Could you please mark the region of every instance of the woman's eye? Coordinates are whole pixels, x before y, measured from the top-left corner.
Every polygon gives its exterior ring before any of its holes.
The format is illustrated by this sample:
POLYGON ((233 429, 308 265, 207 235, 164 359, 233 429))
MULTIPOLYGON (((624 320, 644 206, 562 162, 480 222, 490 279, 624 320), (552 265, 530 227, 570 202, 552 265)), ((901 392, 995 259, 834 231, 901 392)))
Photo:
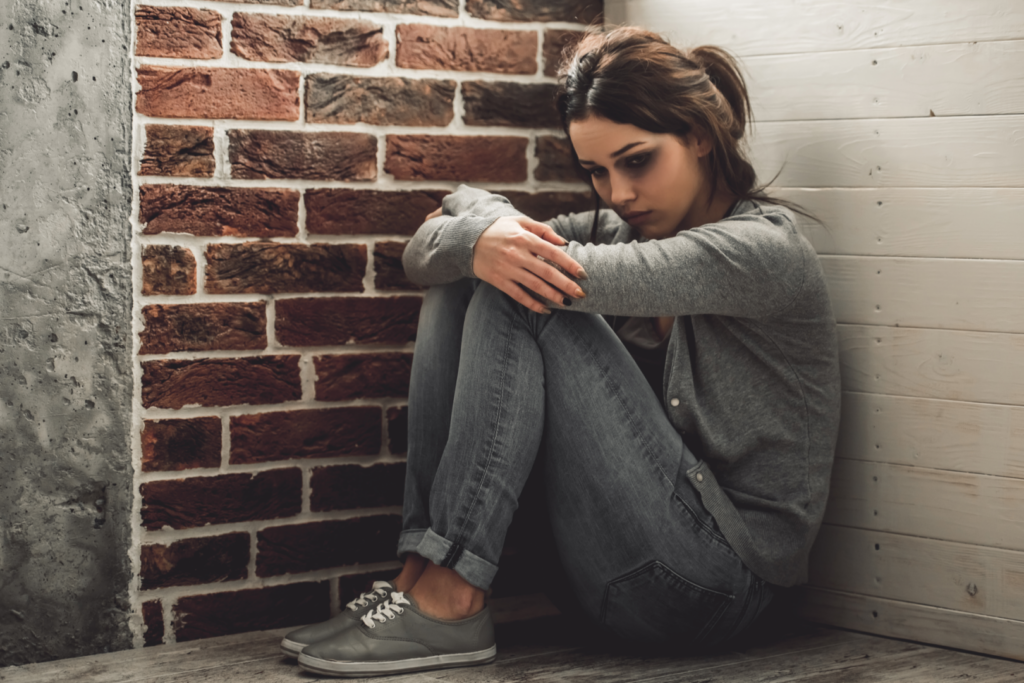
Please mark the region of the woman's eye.
POLYGON ((633 169, 641 168, 647 163, 650 158, 649 154, 636 155, 626 160, 626 167, 633 169))
POLYGON ((605 169, 599 167, 588 169, 588 173, 593 177, 599 177, 605 173, 605 169))

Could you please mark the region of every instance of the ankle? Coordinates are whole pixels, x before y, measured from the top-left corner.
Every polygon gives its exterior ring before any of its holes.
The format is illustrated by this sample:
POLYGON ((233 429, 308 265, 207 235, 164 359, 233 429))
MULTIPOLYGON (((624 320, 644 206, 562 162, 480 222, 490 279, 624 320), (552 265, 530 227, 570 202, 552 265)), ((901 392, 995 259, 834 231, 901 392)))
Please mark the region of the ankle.
POLYGON ((398 592, 410 592, 413 587, 417 582, 427 566, 428 561, 423 557, 413 553, 406 555, 402 571, 392 582, 398 592))
POLYGON ((467 582, 455 572, 430 563, 413 588, 409 591, 423 612, 432 617, 447 620, 456 620, 468 618, 483 610, 485 602, 485 592, 467 582))

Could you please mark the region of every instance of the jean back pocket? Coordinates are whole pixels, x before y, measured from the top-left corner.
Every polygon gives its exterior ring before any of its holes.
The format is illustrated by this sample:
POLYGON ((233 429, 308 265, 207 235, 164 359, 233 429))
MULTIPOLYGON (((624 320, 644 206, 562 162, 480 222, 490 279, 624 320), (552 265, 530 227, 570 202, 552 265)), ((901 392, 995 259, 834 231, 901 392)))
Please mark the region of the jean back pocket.
POLYGON ((702 587, 681 576, 664 564, 656 560, 607 583, 601 613, 601 622, 620 636, 632 641, 650 644, 673 644, 684 648, 701 645, 708 634, 713 633, 718 622, 734 600, 734 596, 702 587))

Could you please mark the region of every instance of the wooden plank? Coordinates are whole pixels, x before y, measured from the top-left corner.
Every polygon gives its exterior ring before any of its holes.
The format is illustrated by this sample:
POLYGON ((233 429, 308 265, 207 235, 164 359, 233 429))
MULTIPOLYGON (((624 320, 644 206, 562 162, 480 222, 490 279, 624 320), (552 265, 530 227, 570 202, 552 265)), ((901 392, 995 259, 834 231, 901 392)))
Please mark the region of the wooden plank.
POLYGON ((823 256, 820 260, 826 276, 835 318, 842 323, 996 332, 1024 333, 1024 261, 843 256, 823 256))
POLYGON ((954 651, 934 650, 887 661, 884 671, 879 671, 873 662, 864 661, 852 666, 784 678, 787 683, 834 683, 838 680, 849 681, 873 681, 877 683, 919 683, 923 681, 930 683, 959 683, 965 680, 983 680, 989 683, 1019 683, 1022 671, 1019 663, 973 656, 954 651))
POLYGON ((606 23, 640 25, 662 33, 676 46, 721 45, 743 56, 813 52, 983 41, 1024 39, 1024 4, 1005 0, 973 0, 969 2, 914 0, 878 0, 869 4, 851 0, 782 0, 766 3, 755 0, 731 0, 723 11, 722 4, 693 0, 605 0, 606 23))
MULTIPOLYGON (((814 621, 884 636, 909 639, 1015 659, 1024 660, 1024 621, 1011 620, 995 617, 978 615, 911 603, 813 588, 806 588, 801 611, 803 616, 814 621)), ((931 680, 924 671, 925 677, 917 680, 931 680)), ((991 680, 980 676, 980 680, 991 680)))
POLYGON ((845 527, 823 525, 812 551, 809 583, 815 587, 934 606, 964 612, 1024 621, 1024 552, 845 527))
POLYGON ((1024 115, 1005 116, 908 118, 904 119, 863 119, 820 121, 766 122, 759 124, 751 138, 751 160, 759 176, 764 182, 779 174, 774 184, 783 187, 1024 187, 1024 115))
POLYGON ((762 121, 1016 114, 1024 113, 1024 41, 963 43, 808 54, 792 54, 751 57, 744 62, 755 121, 762 121))
POLYGON ((825 188, 821 189, 781 188, 771 193, 799 204, 816 216, 824 226, 797 215, 798 227, 820 254, 996 259, 1024 259, 1024 189, 954 188, 825 188))
POLYGON ((991 475, 1024 478, 1024 407, 1010 406, 848 392, 844 392, 842 399, 842 415, 836 455, 843 458, 991 475))
POLYGON ((843 389, 850 391, 1024 406, 1024 336, 1011 334, 854 325, 839 325, 840 355, 843 389))
POLYGON ((829 499, 824 521, 828 524, 923 537, 1012 550, 1024 550, 1024 533, 1020 524, 1024 517, 1024 480, 853 460, 837 459, 834 464, 829 499))

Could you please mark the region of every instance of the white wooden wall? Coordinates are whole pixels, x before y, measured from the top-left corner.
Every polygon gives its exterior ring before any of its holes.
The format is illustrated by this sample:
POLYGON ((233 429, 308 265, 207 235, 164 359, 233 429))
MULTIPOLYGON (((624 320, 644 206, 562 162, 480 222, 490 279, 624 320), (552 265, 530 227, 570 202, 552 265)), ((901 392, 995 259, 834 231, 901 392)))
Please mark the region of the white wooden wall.
POLYGON ((750 148, 762 180, 782 169, 776 194, 799 202, 823 219, 827 228, 807 223, 801 227, 821 255, 840 329, 843 382, 843 420, 826 519, 814 551, 804 610, 811 619, 854 629, 1024 660, 1024 0, 638 0, 605 0, 608 23, 641 25, 663 33, 677 46, 720 45, 739 55, 748 76, 757 124, 750 148))

